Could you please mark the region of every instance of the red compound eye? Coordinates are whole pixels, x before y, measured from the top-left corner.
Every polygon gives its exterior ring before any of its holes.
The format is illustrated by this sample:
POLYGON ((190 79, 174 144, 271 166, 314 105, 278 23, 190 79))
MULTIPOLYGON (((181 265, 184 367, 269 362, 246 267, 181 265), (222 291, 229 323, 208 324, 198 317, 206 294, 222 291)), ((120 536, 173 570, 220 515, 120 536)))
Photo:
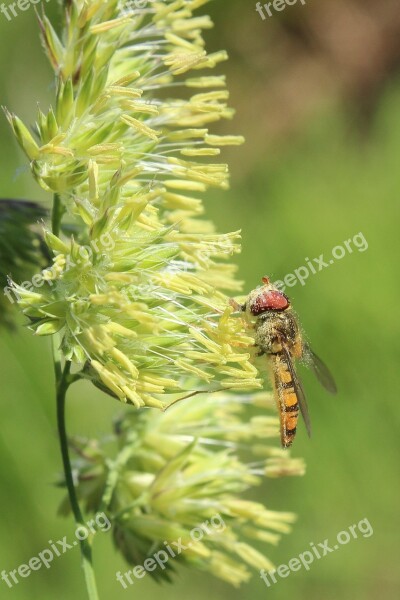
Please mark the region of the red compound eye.
POLYGON ((289 307, 289 302, 287 297, 280 291, 270 290, 259 295, 250 306, 251 313, 255 316, 267 311, 282 311, 289 307))

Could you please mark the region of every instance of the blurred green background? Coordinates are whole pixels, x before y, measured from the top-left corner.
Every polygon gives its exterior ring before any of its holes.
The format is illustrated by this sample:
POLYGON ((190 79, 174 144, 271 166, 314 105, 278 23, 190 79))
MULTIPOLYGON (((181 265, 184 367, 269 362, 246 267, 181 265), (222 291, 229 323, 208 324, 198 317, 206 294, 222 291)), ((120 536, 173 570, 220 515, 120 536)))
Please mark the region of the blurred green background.
MULTIPOLYGON (((333 248, 361 231, 368 243, 368 251, 349 254, 307 280, 306 285, 287 288, 314 349, 328 362, 340 387, 337 398, 328 397, 308 373, 303 373, 315 433, 310 441, 301 426, 292 455, 306 458, 306 477, 267 482, 257 495, 272 509, 293 510, 299 515, 292 534, 284 537, 278 547, 262 547, 275 564, 285 563, 310 547, 310 542, 319 543, 367 517, 374 530, 373 537, 354 540, 336 552, 267 588, 256 573, 250 584, 236 590, 204 574, 182 570, 176 584, 159 587, 146 579, 124 591, 115 580, 115 571, 125 571, 125 564, 112 548, 110 534, 96 537, 95 559, 102 598, 140 597, 146 600, 187 598, 212 600, 254 598, 329 600, 339 596, 345 600, 394 599, 400 597, 398 479, 399 449, 398 373, 400 329, 398 315, 399 286, 397 273, 400 176, 400 19, 398 1, 371 2, 310 0, 304 8, 300 3, 263 22, 255 11, 255 2, 217 0, 208 7, 217 25, 207 36, 210 49, 228 48, 232 59, 225 65, 237 117, 221 130, 246 134, 247 145, 226 153, 232 169, 232 186, 229 192, 210 192, 207 199, 208 213, 223 231, 243 229, 243 251, 238 260, 246 291, 255 287, 265 273, 278 280, 305 263, 305 257, 329 256, 333 248)), ((1 331, 0 344, 1 385, 0 454, 1 486, 0 569, 12 570, 47 546, 48 542, 73 533, 72 524, 55 516, 61 493, 52 485, 61 464, 56 433, 50 349, 45 341, 34 338, 22 327, 17 336, 1 331)), ((33 8, 9 22, 0 13, 0 101, 25 119, 33 121, 37 102, 46 108, 53 95, 51 72, 41 51, 33 8)), ((10 590, 0 581, 0 597, 21 600, 41 598, 86 598, 76 548, 53 563, 52 569, 37 571, 10 590)), ((45 194, 32 182, 24 157, 17 149, 4 118, 0 118, 0 196, 49 201, 45 194)), ((69 397, 69 431, 97 435, 107 433, 116 402, 81 383, 69 397)), ((55 16, 58 10, 55 1, 46 8, 55 16)))

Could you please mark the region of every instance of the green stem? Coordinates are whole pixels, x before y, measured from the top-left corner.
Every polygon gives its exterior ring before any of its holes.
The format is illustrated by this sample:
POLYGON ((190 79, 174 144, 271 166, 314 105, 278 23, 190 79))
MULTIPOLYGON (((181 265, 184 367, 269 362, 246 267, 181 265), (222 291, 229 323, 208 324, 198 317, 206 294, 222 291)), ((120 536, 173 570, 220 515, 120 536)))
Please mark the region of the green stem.
MULTIPOLYGON (((76 525, 86 527, 84 519, 80 509, 76 493, 70 461, 68 441, 65 418, 65 407, 66 393, 70 384, 70 362, 66 362, 65 366, 63 370, 59 370, 59 362, 55 359, 55 369, 57 380, 57 418, 59 437, 64 470, 65 479, 68 491, 71 506, 74 516, 76 525)), ((98 595, 92 561, 92 549, 90 539, 80 540, 80 546, 82 558, 82 562, 88 595, 89 600, 98 600, 98 595)))
POLYGON ((52 233, 57 236, 59 235, 60 231, 61 220, 64 212, 64 207, 58 194, 54 194, 53 200, 52 217, 52 233))
MULTIPOLYGON (((62 355, 60 349, 60 341, 58 335, 53 335, 53 354, 55 378, 56 382, 57 416, 58 431, 66 485, 68 490, 69 498, 76 525, 85 527, 86 525, 80 509, 73 478, 72 470, 69 453, 68 437, 66 428, 65 411, 66 394, 69 387, 77 378, 70 374, 71 364, 68 360, 62 368, 62 355)), ((84 540, 80 540, 80 546, 82 562, 88 596, 89 600, 99 600, 92 561, 92 555, 91 538, 84 540)), ((52 216, 52 230, 55 235, 59 235, 61 221, 64 209, 57 193, 54 197, 52 216)))

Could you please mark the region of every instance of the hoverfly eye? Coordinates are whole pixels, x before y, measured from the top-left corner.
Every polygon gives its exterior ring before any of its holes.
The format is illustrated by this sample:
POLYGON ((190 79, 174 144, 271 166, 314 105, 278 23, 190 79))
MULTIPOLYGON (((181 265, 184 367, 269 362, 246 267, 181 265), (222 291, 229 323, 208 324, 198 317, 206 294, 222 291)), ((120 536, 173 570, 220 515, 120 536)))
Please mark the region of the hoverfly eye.
POLYGON ((289 301, 287 297, 280 291, 271 290, 257 296, 250 306, 250 310, 253 316, 257 316, 265 312, 270 311, 283 311, 289 307, 289 301))

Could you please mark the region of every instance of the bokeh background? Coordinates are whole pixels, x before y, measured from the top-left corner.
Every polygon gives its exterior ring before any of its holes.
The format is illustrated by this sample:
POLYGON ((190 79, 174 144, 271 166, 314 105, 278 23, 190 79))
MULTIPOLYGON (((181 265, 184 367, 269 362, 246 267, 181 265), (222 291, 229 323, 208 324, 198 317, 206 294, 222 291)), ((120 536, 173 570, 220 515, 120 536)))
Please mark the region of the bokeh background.
MULTIPOLYGON (((304 7, 299 3, 263 21, 255 11, 255 2, 247 0, 214 1, 208 8, 215 21, 215 29, 207 34, 209 49, 227 48, 232 59, 222 67, 228 74, 232 105, 237 109, 236 119, 225 130, 246 135, 247 145, 225 153, 233 172, 230 192, 209 192, 206 207, 221 231, 243 229, 243 251, 238 260, 245 290, 254 288, 265 273, 278 280, 305 263, 305 257, 317 257, 362 231, 368 243, 368 251, 352 253, 288 291, 315 350, 328 362, 337 379, 339 394, 335 399, 329 398, 308 373, 303 373, 315 433, 310 441, 301 427, 292 453, 307 460, 307 476, 269 482, 256 495, 272 509, 293 510, 299 515, 292 534, 283 538, 279 546, 262 548, 277 566, 327 538, 334 539, 338 532, 367 517, 374 529, 373 537, 355 540, 335 552, 268 588, 255 573, 252 582, 237 591, 205 574, 182 570, 176 584, 161 587, 147 579, 124 591, 115 580, 115 571, 126 570, 122 559, 113 551, 110 534, 98 535, 95 556, 102 598, 182 599, 237 600, 244 598, 302 599, 396 600, 400 595, 399 544, 399 392, 398 367, 400 356, 398 255, 400 174, 400 6, 398 0, 309 0, 304 7)), ((47 546, 48 541, 72 535, 73 525, 55 515, 62 494, 53 484, 61 465, 56 434, 50 349, 43 339, 35 339, 22 327, 16 335, 0 332, 1 417, 0 422, 0 569, 12 570, 47 546)), ((0 13, 0 101, 25 119, 34 121, 37 101, 46 108, 53 96, 51 73, 40 46, 33 6, 9 22, 0 13)), ((77 548, 10 589, 0 581, 0 597, 20 600, 85 598, 77 548)), ((25 159, 16 147, 4 118, 0 118, 0 196, 49 202, 49 198, 32 182, 25 159)), ((69 431, 97 435, 106 434, 116 409, 114 401, 81 384, 69 398, 69 431)), ((53 0, 45 8, 55 16, 59 8, 53 0)))

